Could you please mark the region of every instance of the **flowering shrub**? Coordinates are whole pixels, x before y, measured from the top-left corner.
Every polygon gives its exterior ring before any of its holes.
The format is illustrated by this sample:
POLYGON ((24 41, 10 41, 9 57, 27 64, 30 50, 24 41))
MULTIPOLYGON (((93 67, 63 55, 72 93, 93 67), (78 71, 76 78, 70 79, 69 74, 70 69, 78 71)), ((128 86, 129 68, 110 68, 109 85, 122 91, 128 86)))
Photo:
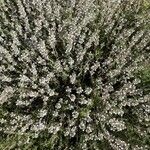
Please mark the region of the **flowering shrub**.
POLYGON ((19 149, 58 150, 129 150, 147 150, 150 148, 149 137, 150 132, 149 127, 150 99, 149 87, 142 84, 139 71, 144 69, 145 64, 149 64, 150 36, 149 22, 150 18, 147 9, 143 10, 143 3, 139 0, 112 0, 114 1, 104 0, 17 0, 13 1, 9 0, 4 0, 0 2, 0 94, 0 130, 3 140, 9 141, 10 145, 1 142, 1 149, 19 149))

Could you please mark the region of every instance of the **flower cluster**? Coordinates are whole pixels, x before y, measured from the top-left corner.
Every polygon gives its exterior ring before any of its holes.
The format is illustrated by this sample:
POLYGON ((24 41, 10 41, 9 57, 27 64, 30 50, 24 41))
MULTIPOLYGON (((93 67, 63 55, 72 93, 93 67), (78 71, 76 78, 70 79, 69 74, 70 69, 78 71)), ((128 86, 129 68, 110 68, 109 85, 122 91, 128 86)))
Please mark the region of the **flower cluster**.
POLYGON ((120 150, 126 150, 130 149, 137 150, 148 150, 150 145, 148 141, 148 136, 150 133, 149 127, 150 117, 149 119, 150 107, 149 102, 150 94, 140 87, 141 80, 134 75, 135 71, 140 70, 144 64, 149 63, 148 51, 150 48, 150 31, 148 26, 150 17, 147 12, 142 9, 142 1, 138 0, 121 0, 117 1, 101 0, 14 0, 16 1, 7 0, 0 2, 0 89, 0 132, 5 136, 16 135, 22 135, 27 138, 16 144, 14 148, 29 149, 36 147, 41 150, 56 150, 77 150, 105 150, 109 149, 120 150))

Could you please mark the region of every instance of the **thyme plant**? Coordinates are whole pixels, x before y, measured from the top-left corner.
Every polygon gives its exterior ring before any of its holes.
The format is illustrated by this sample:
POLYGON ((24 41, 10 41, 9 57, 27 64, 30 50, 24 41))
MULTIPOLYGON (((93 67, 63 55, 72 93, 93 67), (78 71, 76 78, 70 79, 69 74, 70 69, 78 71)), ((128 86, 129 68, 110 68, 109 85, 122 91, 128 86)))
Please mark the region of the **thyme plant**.
MULTIPOLYGON (((1 136, 0 149, 25 150, 92 150, 146 150, 150 149, 150 92, 148 84, 144 85, 142 78, 142 71, 144 74, 144 66, 148 66, 150 62, 149 56, 150 44, 150 20, 149 5, 141 0, 1 0, 0 3, 0 132, 1 136)), ((149 84, 149 75, 145 80, 149 84)))

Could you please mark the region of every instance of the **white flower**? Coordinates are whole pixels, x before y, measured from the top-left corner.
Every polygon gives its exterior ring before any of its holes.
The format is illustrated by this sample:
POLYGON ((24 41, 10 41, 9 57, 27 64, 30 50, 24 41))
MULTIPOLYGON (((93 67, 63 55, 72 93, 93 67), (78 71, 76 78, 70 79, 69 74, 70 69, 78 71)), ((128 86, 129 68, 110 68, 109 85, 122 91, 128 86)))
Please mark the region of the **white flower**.
POLYGON ((79 125, 80 126, 78 127, 84 131, 86 127, 84 122, 82 120, 79 125))
POLYGON ((74 84, 76 80, 76 74, 74 72, 71 76, 70 74, 70 80, 71 84, 74 84))
POLYGON ((9 82, 11 82, 13 80, 9 77, 5 76, 4 75, 2 81, 9 82))
POLYGON ((109 120, 109 124, 111 125, 111 129, 114 131, 120 131, 125 129, 126 127, 124 122, 120 120, 120 121, 114 118, 109 120))
POLYGON ((62 70, 62 66, 60 61, 58 60, 57 60, 54 65, 54 69, 59 72, 63 71, 62 70))
POLYGON ((87 133, 91 133, 92 132, 92 128, 89 126, 87 126, 86 131, 87 133))
POLYGON ((55 107, 56 109, 60 109, 61 108, 61 104, 59 103, 57 103, 55 107))
POLYGON ((70 132, 69 132, 68 128, 64 133, 64 136, 68 136, 70 132))
POLYGON ((21 83, 22 82, 27 82, 31 80, 25 75, 22 75, 20 78, 21 83))
POLYGON ((40 110, 40 112, 39 116, 42 118, 47 114, 47 110, 40 110))
POLYGON ((31 97, 37 97, 38 96, 38 92, 30 91, 28 95, 31 97))
POLYGON ((70 95, 70 99, 73 103, 74 102, 76 98, 77 97, 73 94, 70 95))
POLYGON ((7 101, 8 98, 12 96, 11 95, 14 93, 14 89, 12 87, 8 86, 9 87, 6 87, 3 91, 0 96, 0 104, 2 104, 7 101))
POLYGON ((84 90, 80 87, 76 89, 76 92, 79 94, 81 94, 83 91, 84 90))
POLYGON ((48 92, 49 96, 54 96, 55 95, 55 91, 51 89, 49 89, 48 92))
POLYGON ((72 89, 68 86, 66 88, 66 92, 71 93, 72 89))
POLYGON ((75 136, 77 127, 75 125, 72 129, 71 127, 70 134, 70 136, 73 137, 75 136))
POLYGON ((36 131, 37 132, 41 130, 44 130, 46 127, 44 123, 40 122, 36 123, 34 126, 33 124, 32 130, 36 131))
POLYGON ((57 117, 58 115, 58 111, 54 111, 53 114, 54 117, 57 117))
POLYGON ((92 92, 92 88, 89 87, 85 89, 85 93, 88 95, 92 92))
POLYGON ((69 61, 70 62, 68 62, 71 67, 72 67, 73 63, 74 65, 74 61, 70 56, 69 61))
POLYGON ((74 111, 72 114, 73 118, 78 118, 79 114, 77 111, 74 111))

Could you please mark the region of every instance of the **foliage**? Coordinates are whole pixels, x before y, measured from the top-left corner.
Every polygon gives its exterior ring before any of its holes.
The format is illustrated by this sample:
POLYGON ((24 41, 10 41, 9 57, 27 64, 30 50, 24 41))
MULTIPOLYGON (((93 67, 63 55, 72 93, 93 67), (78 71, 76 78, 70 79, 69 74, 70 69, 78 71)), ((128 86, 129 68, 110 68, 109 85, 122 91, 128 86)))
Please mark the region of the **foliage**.
POLYGON ((115 0, 111 1, 107 0, 31 0, 4 0, 0 2, 0 104, 0 128, 1 136, 0 149, 47 150, 130 150, 146 150, 150 149, 149 137, 150 133, 149 126, 150 120, 149 116, 150 110, 150 104, 149 100, 150 96, 150 71, 148 65, 150 62, 149 54, 150 46, 149 2, 140 0, 115 0))

